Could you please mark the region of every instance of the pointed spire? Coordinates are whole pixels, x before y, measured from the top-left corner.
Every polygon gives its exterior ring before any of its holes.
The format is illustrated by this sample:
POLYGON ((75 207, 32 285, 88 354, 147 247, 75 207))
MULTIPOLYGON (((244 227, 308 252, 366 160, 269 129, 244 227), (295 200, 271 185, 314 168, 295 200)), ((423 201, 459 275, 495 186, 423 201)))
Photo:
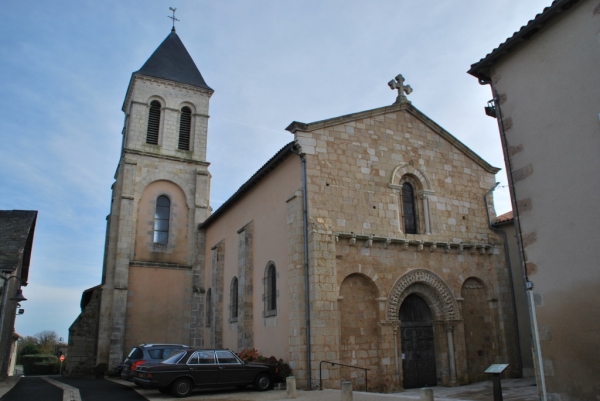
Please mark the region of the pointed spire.
POLYGON ((145 63, 135 74, 139 74, 169 80, 202 88, 213 91, 206 83, 190 55, 178 36, 173 26, 170 34, 167 37, 159 46, 145 63))

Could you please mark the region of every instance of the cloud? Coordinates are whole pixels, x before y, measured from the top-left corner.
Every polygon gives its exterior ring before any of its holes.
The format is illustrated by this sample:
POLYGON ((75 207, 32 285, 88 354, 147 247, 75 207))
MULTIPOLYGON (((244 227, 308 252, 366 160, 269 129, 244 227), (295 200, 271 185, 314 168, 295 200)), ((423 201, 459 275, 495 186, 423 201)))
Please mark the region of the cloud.
MULTIPOLYGON (((391 0, 368 2, 356 0, 302 0, 249 2, 241 0, 222 2, 179 0, 177 31, 209 85, 217 91, 211 98, 207 156, 212 176, 211 205, 215 210, 280 148, 293 138, 284 128, 293 121, 310 122, 392 104, 396 96, 386 83, 400 72, 414 89, 410 97, 414 105, 494 166, 504 168, 496 121, 483 114, 483 107, 492 94, 466 73, 471 63, 478 61, 549 4, 551 0, 505 0, 495 3, 467 0, 458 2, 391 0)), ((130 78, 169 33, 168 6, 163 1, 125 2, 115 0, 74 2, 62 9, 45 0, 9 1, 11 12, 21 18, 7 19, 0 26, 0 86, 4 91, 0 103, 0 209, 39 209, 32 261, 26 315, 17 318, 19 330, 25 335, 56 327, 63 337, 77 315, 81 290, 100 283, 106 219, 111 203, 111 187, 120 152, 123 117, 121 107, 130 78)), ((506 190, 497 189, 494 196, 498 214, 511 209, 506 190)), ((504 169, 496 178, 505 183, 504 169)))

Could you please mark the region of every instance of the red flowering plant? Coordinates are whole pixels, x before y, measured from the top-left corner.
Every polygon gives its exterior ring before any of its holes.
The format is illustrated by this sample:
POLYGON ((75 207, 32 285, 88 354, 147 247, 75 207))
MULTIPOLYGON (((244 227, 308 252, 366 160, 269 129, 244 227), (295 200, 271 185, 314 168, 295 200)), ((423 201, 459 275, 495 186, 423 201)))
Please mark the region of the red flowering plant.
POLYGON ((237 354, 244 362, 257 362, 269 365, 273 368, 272 369, 274 382, 285 382, 285 378, 291 375, 292 371, 290 367, 287 363, 284 363, 282 359, 278 359, 274 356, 266 357, 260 355, 256 349, 252 348, 253 349, 245 349, 237 354))

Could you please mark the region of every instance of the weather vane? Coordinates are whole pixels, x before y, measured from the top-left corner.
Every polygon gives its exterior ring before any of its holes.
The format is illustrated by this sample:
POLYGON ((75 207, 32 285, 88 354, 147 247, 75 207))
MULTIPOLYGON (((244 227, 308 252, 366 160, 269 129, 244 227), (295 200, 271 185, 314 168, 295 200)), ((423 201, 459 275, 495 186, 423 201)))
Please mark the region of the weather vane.
POLYGON ((169 7, 169 8, 173 13, 173 15, 172 16, 168 16, 168 18, 172 19, 173 23, 172 32, 175 32, 175 21, 180 21, 175 17, 175 13, 177 9, 175 8, 169 7))

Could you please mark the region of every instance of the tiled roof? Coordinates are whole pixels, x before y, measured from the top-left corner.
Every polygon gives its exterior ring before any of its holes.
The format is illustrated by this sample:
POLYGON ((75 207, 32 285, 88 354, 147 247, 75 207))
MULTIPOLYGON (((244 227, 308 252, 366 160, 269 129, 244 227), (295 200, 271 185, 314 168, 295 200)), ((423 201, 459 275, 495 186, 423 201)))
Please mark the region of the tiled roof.
POLYGON ((204 222, 199 225, 199 228, 206 228, 247 193, 259 182, 279 165, 284 160, 292 153, 291 148, 294 144, 293 140, 282 148, 254 174, 225 202, 212 214, 204 222))
POLYGON ((176 33, 173 30, 154 52, 141 68, 141 69, 134 73, 169 80, 202 88, 213 91, 206 83, 189 53, 176 33))
POLYGON ((18 268, 22 253, 22 264, 21 279, 26 284, 28 274, 33 238, 38 211, 8 210, 0 210, 0 270, 13 271, 18 268))
POLYGON ((496 224, 500 223, 504 223, 508 222, 513 221, 513 212, 511 211, 498 216, 497 217, 496 224))
POLYGON ((482 84, 489 83, 490 77, 489 70, 496 61, 499 58, 513 50, 514 47, 523 41, 529 39, 533 36, 550 20, 572 7, 572 6, 580 0, 554 0, 550 6, 545 8, 542 12, 538 14, 524 26, 496 48, 485 57, 478 62, 471 65, 471 68, 468 73, 478 78, 482 84))

